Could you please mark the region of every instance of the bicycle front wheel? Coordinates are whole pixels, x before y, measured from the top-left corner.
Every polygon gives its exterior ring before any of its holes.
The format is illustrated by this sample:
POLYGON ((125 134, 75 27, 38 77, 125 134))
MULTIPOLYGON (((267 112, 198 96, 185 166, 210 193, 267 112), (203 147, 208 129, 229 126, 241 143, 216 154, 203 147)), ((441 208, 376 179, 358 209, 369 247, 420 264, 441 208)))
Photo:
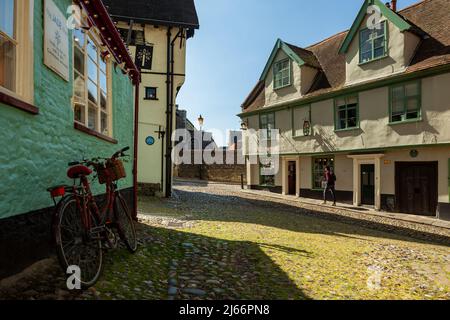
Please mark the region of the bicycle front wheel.
MULTIPOLYGON (((103 263, 103 258, 101 239, 91 235, 91 230, 87 230, 82 222, 82 214, 75 198, 71 196, 62 200, 55 215, 54 226, 54 234, 58 259, 64 273, 68 272, 69 267, 73 270, 74 267, 80 271, 80 278, 75 279, 83 289, 93 286, 98 280, 102 271, 103 263)), ((97 221, 89 212, 89 218, 93 226, 97 226, 97 221)))
POLYGON ((118 192, 117 195, 114 206, 114 214, 116 227, 119 235, 121 239, 131 253, 135 253, 137 250, 137 239, 135 227, 134 223, 131 217, 130 212, 126 203, 122 196, 118 192))

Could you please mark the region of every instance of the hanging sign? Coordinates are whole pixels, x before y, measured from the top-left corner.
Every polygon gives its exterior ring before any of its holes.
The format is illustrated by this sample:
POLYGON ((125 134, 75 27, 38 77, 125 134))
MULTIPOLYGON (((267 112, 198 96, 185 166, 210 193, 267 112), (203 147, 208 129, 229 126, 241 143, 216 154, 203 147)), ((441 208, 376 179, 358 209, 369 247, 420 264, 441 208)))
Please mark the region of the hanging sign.
POLYGON ((136 57, 135 62, 136 66, 140 69, 151 70, 152 68, 153 48, 153 46, 137 45, 136 48, 136 57))
POLYGON ((44 64, 65 80, 69 82, 69 34, 65 15, 58 9, 53 0, 45 0, 44 11, 44 64))

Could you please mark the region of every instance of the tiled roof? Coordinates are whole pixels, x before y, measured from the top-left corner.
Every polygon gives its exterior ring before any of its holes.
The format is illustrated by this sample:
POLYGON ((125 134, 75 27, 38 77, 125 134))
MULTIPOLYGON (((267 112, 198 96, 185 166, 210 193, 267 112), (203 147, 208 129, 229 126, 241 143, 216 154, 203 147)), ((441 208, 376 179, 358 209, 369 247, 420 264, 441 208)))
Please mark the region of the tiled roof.
MULTIPOLYGON (((410 65, 405 72, 411 73, 443 65, 450 64, 450 0, 424 0, 397 12, 398 14, 415 27, 411 30, 417 34, 424 34, 425 38, 419 46, 415 55, 410 65)), ((348 32, 344 31, 313 45, 301 50, 314 53, 314 58, 318 60, 321 70, 315 80, 314 84, 305 98, 319 96, 326 93, 341 90, 345 84, 346 73, 345 56, 339 54, 339 50, 348 32)), ((244 113, 254 111, 264 106, 261 102, 262 100, 260 96, 265 94, 258 85, 248 97, 253 97, 253 100, 248 98, 242 106, 244 113), (259 100, 259 104, 254 102, 259 100)))
POLYGON ((314 68, 321 69, 321 66, 317 58, 312 51, 307 50, 296 46, 291 44, 286 43, 292 51, 300 57, 305 63, 307 65, 314 68))
POLYGON ((194 0, 110 0, 103 0, 105 6, 107 6, 110 13, 114 18, 131 19, 137 22, 150 23, 157 25, 182 26, 196 29, 199 28, 199 22, 195 6, 194 0))

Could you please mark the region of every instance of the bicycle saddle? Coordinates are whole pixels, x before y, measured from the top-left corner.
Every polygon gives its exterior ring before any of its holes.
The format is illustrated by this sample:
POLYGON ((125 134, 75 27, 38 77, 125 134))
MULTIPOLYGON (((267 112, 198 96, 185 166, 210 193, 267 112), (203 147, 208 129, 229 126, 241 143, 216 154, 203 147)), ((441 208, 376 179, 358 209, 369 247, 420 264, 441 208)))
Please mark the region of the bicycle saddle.
POLYGON ((68 170, 67 175, 70 179, 76 179, 81 177, 82 176, 90 176, 88 175, 92 174, 92 170, 85 166, 81 165, 77 165, 77 166, 72 167, 68 170))

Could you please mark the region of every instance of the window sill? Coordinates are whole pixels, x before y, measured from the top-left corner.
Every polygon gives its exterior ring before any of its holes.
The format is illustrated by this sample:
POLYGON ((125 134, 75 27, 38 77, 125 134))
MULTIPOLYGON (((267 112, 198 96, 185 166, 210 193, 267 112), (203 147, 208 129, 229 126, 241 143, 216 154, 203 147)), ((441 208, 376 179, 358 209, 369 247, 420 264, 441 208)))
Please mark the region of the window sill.
POLYGON ((424 120, 421 118, 417 118, 419 119, 411 119, 400 121, 393 122, 389 122, 388 126, 389 125, 391 126, 394 125, 394 126, 397 125, 406 124, 422 122, 424 120))
POLYGON ((149 101, 159 101, 159 99, 157 98, 144 98, 144 100, 149 101))
POLYGON ((389 55, 387 54, 381 57, 379 57, 369 61, 363 62, 358 63, 358 66, 363 66, 371 63, 374 62, 382 60, 388 57, 389 55))
POLYGON ((76 122, 75 121, 74 126, 75 129, 92 136, 94 136, 100 139, 114 144, 118 144, 118 141, 112 138, 97 132, 83 125, 76 122))
POLYGON ((336 133, 343 132, 347 132, 360 130, 360 129, 359 125, 358 127, 347 128, 343 129, 335 129, 334 132, 336 133))
POLYGON ((0 92, 0 102, 10 106, 26 112, 34 115, 38 115, 39 113, 39 109, 35 106, 6 93, 0 92))
POLYGON ((274 91, 280 90, 291 86, 291 84, 287 84, 289 85, 286 85, 278 87, 274 87, 274 91))
POLYGON ((296 139, 309 138, 313 136, 311 135, 297 135, 292 137, 294 139, 296 139))

